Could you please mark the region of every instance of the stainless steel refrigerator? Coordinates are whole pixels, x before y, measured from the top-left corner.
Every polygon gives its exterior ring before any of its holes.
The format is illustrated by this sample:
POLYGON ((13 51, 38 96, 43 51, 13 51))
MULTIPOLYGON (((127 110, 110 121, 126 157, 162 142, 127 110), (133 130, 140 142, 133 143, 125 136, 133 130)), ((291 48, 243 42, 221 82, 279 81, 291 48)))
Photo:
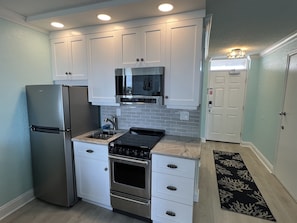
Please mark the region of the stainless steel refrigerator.
POLYGON ((68 207, 74 205, 77 201, 75 181, 74 158, 71 138, 88 131, 99 128, 99 118, 98 107, 92 106, 88 103, 87 87, 73 87, 58 85, 31 85, 26 87, 27 104, 30 129, 31 152, 32 162, 33 179, 34 193, 35 197, 52 204, 68 207))

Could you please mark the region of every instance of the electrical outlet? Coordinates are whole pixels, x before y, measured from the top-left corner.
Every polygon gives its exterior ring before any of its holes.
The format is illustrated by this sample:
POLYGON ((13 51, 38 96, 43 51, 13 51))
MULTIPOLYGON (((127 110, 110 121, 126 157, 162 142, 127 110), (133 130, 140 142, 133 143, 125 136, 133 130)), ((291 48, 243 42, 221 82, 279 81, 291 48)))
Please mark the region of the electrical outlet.
POLYGON ((180 114, 180 120, 187 120, 185 121, 189 120, 189 112, 185 111, 181 111, 180 114))

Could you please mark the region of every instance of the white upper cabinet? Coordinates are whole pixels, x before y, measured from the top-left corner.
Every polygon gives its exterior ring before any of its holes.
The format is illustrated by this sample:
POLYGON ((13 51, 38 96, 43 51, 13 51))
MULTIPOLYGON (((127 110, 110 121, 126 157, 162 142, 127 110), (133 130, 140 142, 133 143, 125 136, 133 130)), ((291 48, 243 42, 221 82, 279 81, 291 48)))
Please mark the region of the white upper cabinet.
POLYGON ((117 44, 117 49, 119 50, 117 56, 117 66, 121 68, 122 67, 130 67, 161 66, 165 64, 165 27, 162 23, 158 25, 145 26, 137 28, 125 29, 118 33, 117 44))
POLYGON ((88 47, 89 56, 88 54, 89 66, 89 79, 88 83, 89 99, 90 102, 95 105, 117 105, 115 101, 115 36, 114 32, 106 32, 102 33, 94 34, 88 36, 88 47))
POLYGON ((52 62, 53 80, 87 80, 88 76, 87 61, 87 54, 86 41, 85 36, 76 36, 74 37, 70 37, 55 39, 51 40, 52 62))
POLYGON ((167 24, 166 37, 166 58, 165 81, 165 105, 169 108, 192 109, 197 109, 200 102, 200 85, 201 73, 200 69, 202 57, 202 42, 203 20, 202 18, 169 23, 167 24))

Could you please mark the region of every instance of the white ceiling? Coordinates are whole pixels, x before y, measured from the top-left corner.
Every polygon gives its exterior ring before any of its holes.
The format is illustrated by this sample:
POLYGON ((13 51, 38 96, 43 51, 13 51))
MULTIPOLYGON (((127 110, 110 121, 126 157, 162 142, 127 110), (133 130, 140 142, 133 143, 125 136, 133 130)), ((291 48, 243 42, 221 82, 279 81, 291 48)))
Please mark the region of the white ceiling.
POLYGON ((212 14, 212 27, 210 37, 209 57, 225 56, 231 48, 244 48, 249 55, 260 53, 267 48, 271 46, 275 43, 297 31, 297 0, 206 0, 206 14, 212 14))
POLYGON ((159 16, 178 13, 197 10, 201 9, 205 9, 205 0, 170 0, 165 2, 171 2, 174 6, 173 12, 167 13, 160 13, 157 8, 162 1, 158 0, 0 0, 0 6, 23 16, 27 22, 37 27, 51 31, 58 30, 50 26, 50 22, 54 21, 63 23, 67 29, 92 25, 104 24, 107 22, 101 22, 96 18, 99 13, 109 14, 112 18, 111 23, 149 17, 159 16))
POLYGON ((112 16, 110 23, 157 16, 167 15, 170 13, 165 13, 158 12, 157 7, 161 2, 170 2, 174 5, 174 9, 171 13, 178 13, 197 10, 206 8, 206 14, 212 15, 212 27, 210 36, 209 57, 216 57, 225 56, 230 49, 239 47, 245 48, 248 54, 254 54, 259 53, 276 42, 297 30, 297 0, 163 0, 61 0, 0 0, 0 17, 2 17, 3 10, 15 13, 27 23, 41 29, 48 31, 52 31, 57 30, 49 25, 51 21, 58 21, 64 23, 66 29, 92 25, 104 24, 107 22, 101 22, 95 17, 100 13, 106 13, 112 16))

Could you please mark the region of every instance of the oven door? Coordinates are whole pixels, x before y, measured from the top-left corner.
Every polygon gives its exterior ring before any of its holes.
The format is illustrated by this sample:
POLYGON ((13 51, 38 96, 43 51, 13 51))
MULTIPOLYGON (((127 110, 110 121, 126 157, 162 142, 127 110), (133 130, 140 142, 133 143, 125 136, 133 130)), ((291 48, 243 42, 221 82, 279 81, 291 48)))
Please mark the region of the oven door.
POLYGON ((150 160, 139 160, 131 158, 122 157, 111 155, 109 155, 111 172, 111 191, 115 191, 147 199, 150 199, 151 194, 150 181, 151 177, 151 173, 150 167, 151 163, 150 160))

